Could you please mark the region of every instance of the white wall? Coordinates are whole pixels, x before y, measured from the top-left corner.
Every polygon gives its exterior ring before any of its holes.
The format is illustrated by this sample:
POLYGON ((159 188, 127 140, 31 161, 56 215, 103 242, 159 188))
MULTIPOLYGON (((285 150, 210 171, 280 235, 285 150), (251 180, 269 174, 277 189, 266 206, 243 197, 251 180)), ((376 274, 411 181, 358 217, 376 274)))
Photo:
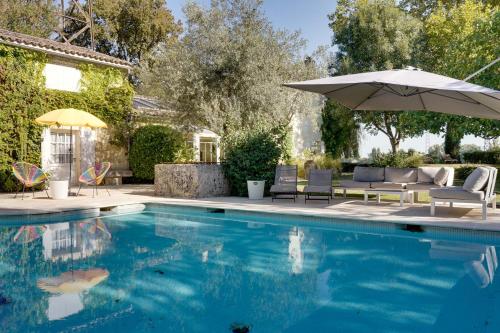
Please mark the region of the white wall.
POLYGON ((82 76, 80 70, 76 68, 68 66, 57 64, 53 64, 47 63, 43 71, 43 75, 45 76, 46 84, 46 88, 50 89, 67 91, 76 92, 80 92, 80 81, 82 76))

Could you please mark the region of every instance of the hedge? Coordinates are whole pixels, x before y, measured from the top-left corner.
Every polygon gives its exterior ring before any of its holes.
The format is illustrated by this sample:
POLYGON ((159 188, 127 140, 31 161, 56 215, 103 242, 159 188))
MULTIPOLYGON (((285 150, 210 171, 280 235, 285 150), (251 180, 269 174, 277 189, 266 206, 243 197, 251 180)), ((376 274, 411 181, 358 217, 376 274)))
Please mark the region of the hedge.
POLYGON ((463 155, 463 162, 469 163, 473 163, 496 164, 500 164, 500 148, 499 148, 487 151, 478 151, 464 152, 463 155))
POLYGON ((265 193, 269 193, 270 186, 274 183, 275 168, 280 162, 280 160, 288 159, 288 145, 287 147, 288 134, 287 129, 280 126, 270 130, 259 129, 255 130, 239 131, 223 138, 225 157, 223 164, 223 171, 230 184, 231 194, 239 196, 245 196, 248 194, 247 187, 247 180, 265 180, 265 193))
POLYGON ((182 133, 167 126, 153 125, 147 125, 136 130, 133 136, 129 156, 129 164, 135 178, 147 180, 154 180, 154 168, 155 164, 168 163, 174 162, 178 158, 179 154, 185 147, 185 139, 182 133))

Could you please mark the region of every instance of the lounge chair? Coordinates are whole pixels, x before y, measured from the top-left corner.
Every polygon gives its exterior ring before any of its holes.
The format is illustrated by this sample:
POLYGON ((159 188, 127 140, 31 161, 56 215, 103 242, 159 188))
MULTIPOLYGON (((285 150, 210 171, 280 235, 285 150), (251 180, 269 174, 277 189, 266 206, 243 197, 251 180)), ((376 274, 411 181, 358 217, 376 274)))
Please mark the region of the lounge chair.
POLYGON ((293 199, 295 203, 297 195, 297 175, 298 171, 296 165, 280 165, 276 167, 275 179, 275 183, 271 187, 270 191, 272 195, 272 202, 275 199, 293 199), (287 197, 277 197, 283 195, 287 197))
MULTIPOLYGON (((97 185, 101 184, 105 177, 111 166, 111 162, 103 162, 101 163, 97 163, 93 166, 87 169, 79 178, 80 185, 78 190, 77 195, 78 196, 81 189, 82 185, 86 185, 93 186, 93 197, 98 194, 97 189, 97 185)), ((111 195, 108 189, 105 190, 111 195)))
MULTIPOLYGON (((23 186, 22 200, 24 197, 24 193, 26 188, 31 188, 33 192, 33 199, 35 195, 34 187, 39 185, 44 184, 49 180, 49 175, 40 168, 33 164, 25 162, 17 162, 12 165, 13 174, 19 181, 23 186)), ((19 188, 16 192, 15 198, 17 198, 19 188)), ((48 198, 49 195, 45 187, 45 191, 48 198)))
POLYGON ((490 202, 494 210, 496 207, 496 201, 495 186, 498 170, 493 167, 477 167, 467 178, 462 187, 455 186, 431 189, 429 193, 431 197, 431 206, 430 210, 431 216, 435 216, 435 206, 436 202, 443 202, 448 203, 452 208, 454 203, 465 203, 482 204, 482 219, 487 220, 487 207, 490 202))
POLYGON ((303 192, 305 195, 305 201, 307 204, 307 200, 328 200, 329 203, 332 196, 332 179, 333 169, 326 169, 322 170, 316 169, 312 169, 309 171, 308 184, 304 189, 303 192), (311 198, 312 195, 315 198, 311 198))

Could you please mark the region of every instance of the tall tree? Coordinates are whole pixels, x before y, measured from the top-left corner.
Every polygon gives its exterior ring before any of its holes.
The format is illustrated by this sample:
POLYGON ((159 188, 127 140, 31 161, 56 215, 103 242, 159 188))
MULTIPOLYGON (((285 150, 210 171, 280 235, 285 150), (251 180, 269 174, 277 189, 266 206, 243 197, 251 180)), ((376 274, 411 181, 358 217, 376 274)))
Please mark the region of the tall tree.
MULTIPOLYGON (((421 65, 424 69, 460 79, 464 79, 470 74, 495 60, 500 52, 499 44, 494 42, 500 39, 500 6, 484 5, 481 1, 465 0, 456 5, 437 5, 433 12, 426 18, 422 51, 419 55, 421 65)), ((460 143, 465 134, 470 134, 489 139, 500 136, 500 121, 499 121, 440 114, 438 115, 426 115, 424 121, 433 133, 445 133, 445 152, 455 157, 459 157, 460 143)), ((496 65, 488 69, 472 79, 471 82, 495 89, 500 89, 500 66, 496 65)))
POLYGON ((4 29, 40 37, 48 38, 53 30, 54 31, 58 23, 57 18, 57 7, 49 0, 0 0, 0 27, 4 29))
MULTIPOLYGON (((422 27, 422 22, 398 8, 394 0, 339 0, 335 13, 329 15, 330 26, 334 33, 333 43, 338 46, 336 69, 341 74, 403 68, 408 65, 412 64, 413 46, 418 38, 422 27)), ((373 112, 357 112, 358 117, 368 131, 374 134, 380 132, 386 135, 390 141, 393 153, 398 150, 401 140, 421 133, 423 130, 414 117, 406 112, 373 112)))
POLYGON ((327 101, 322 111, 322 119, 321 130, 322 140, 325 144, 326 152, 330 154, 333 158, 355 158, 359 157, 360 125, 356 120, 353 112, 347 109, 347 108, 332 101, 327 101))
MULTIPOLYGON (((145 54, 160 43, 170 44, 176 41, 182 29, 181 24, 175 20, 165 0, 93 0, 93 15, 96 50, 138 64, 145 54)), ((76 44, 87 47, 91 45, 90 32, 88 31, 75 40, 76 44)), ((83 24, 76 21, 66 27, 66 32, 79 31, 83 24)), ((74 11, 70 6, 67 11, 74 11)))
POLYGON ((310 111, 315 107, 311 100, 317 101, 319 97, 281 86, 286 82, 318 77, 318 57, 302 58, 304 43, 299 34, 274 29, 264 16, 261 7, 262 1, 248 0, 213 0, 209 8, 205 8, 193 2, 189 2, 184 9, 186 19, 186 30, 178 44, 170 46, 162 46, 152 53, 143 67, 141 78, 144 82, 143 90, 150 94, 160 96, 164 103, 175 110, 179 122, 204 126, 220 133, 226 133, 246 127, 255 127, 263 124, 268 125, 289 124, 295 113, 303 111, 310 111))

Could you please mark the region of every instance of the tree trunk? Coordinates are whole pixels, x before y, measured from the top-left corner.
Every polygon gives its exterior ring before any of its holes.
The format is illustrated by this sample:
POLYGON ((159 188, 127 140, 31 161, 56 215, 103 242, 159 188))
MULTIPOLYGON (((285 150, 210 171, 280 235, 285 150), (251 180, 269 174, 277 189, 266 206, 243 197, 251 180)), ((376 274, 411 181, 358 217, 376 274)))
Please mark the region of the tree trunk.
POLYGON ((445 153, 450 155, 453 158, 459 159, 460 151, 460 143, 464 135, 463 131, 453 121, 449 121, 446 128, 444 144, 444 149, 445 153))
POLYGON ((394 137, 389 137, 390 142, 393 155, 399 151, 400 144, 400 140, 394 137))

